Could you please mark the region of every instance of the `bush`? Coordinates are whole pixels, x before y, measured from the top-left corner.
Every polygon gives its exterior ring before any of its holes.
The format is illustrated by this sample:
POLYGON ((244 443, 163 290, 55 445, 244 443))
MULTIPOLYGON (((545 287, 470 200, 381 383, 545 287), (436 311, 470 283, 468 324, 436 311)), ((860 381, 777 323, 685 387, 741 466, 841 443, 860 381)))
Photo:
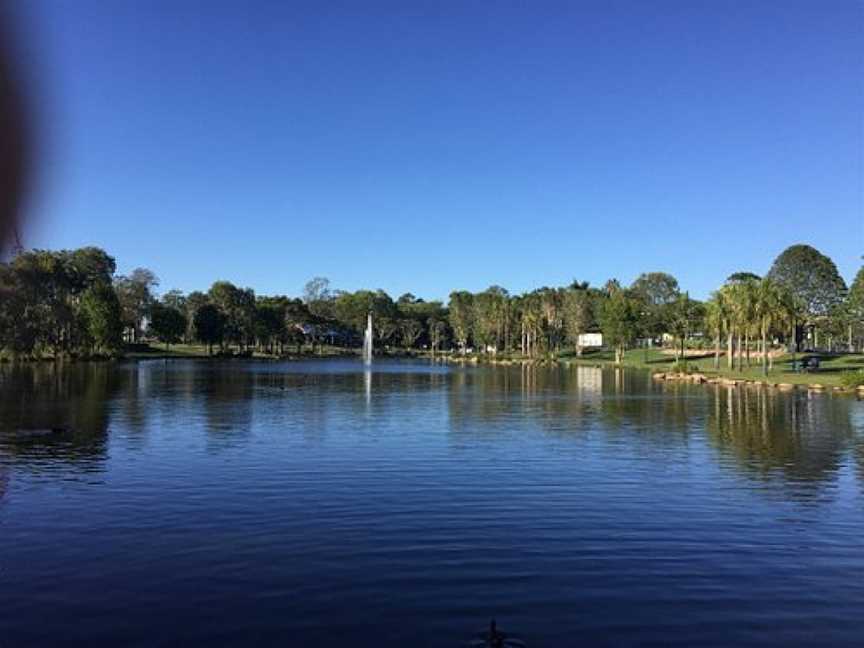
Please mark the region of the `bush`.
POLYGON ((681 359, 674 363, 671 367, 671 372, 676 373, 682 373, 689 374, 694 372, 698 368, 693 363, 689 363, 685 360, 681 359))
POLYGON ((840 382, 843 387, 848 388, 855 388, 864 385, 864 369, 860 369, 856 371, 847 371, 842 373, 840 377, 840 382))

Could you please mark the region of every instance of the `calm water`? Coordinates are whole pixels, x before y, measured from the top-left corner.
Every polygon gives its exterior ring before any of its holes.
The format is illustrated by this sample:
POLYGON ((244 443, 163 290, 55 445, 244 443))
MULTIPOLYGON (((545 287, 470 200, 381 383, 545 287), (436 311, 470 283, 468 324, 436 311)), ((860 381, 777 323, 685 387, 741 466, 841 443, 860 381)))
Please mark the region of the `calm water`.
POLYGON ((451 368, 421 363, 378 364, 366 374, 359 362, 329 361, 302 363, 155 361, 136 364, 0 369, 0 646, 94 643, 130 644, 455 646, 492 616, 536 646, 615 645, 864 645, 864 403, 845 397, 653 383, 646 374, 584 368, 451 368), (70 430, 39 434, 51 427, 70 430))

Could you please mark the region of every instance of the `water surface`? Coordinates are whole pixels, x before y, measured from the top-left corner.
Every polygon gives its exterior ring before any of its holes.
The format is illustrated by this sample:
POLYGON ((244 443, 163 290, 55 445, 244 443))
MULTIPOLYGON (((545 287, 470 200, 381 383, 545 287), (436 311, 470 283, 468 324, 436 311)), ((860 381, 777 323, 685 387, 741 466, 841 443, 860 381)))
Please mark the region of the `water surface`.
POLYGON ((583 368, 454 368, 428 363, 378 363, 367 373, 359 361, 261 362, 148 361, 137 364, 0 367, 0 645, 114 644, 454 646, 492 616, 534 646, 619 645, 863 645, 864 627, 864 403, 846 397, 652 382, 647 373, 583 368))

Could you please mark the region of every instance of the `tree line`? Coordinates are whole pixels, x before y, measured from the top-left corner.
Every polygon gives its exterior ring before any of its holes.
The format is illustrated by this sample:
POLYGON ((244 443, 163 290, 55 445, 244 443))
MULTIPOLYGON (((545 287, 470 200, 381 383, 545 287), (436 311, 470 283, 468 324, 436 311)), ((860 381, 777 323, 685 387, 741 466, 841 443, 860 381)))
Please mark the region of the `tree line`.
POLYGON ((367 315, 371 311, 377 348, 494 354, 505 353, 534 358, 584 350, 586 334, 601 332, 604 346, 613 350, 619 363, 628 347, 662 344, 673 347, 678 358, 691 346, 712 349, 718 366, 723 355, 728 366, 742 368, 755 356, 767 371, 772 359, 768 351, 777 344, 851 350, 864 347, 864 269, 860 270, 849 289, 831 259, 808 245, 794 245, 779 255, 765 277, 744 271, 733 274, 704 302, 691 298, 670 273, 645 272, 627 287, 612 279, 599 288, 579 281, 560 287, 546 287, 516 295, 497 285, 477 293, 461 290, 451 292, 447 303, 423 300, 407 292, 395 300, 382 290, 341 291, 332 289, 328 280, 319 276, 308 282, 301 297, 261 295, 227 281, 217 281, 206 291, 156 293, 160 282, 152 271, 140 268, 127 275, 117 275, 115 259, 97 247, 57 251, 37 250, 22 252, 0 267, 0 350, 14 358, 116 355, 129 345, 155 340, 167 345, 197 342, 206 346, 208 353, 282 355, 330 346, 352 348, 359 346, 367 315))

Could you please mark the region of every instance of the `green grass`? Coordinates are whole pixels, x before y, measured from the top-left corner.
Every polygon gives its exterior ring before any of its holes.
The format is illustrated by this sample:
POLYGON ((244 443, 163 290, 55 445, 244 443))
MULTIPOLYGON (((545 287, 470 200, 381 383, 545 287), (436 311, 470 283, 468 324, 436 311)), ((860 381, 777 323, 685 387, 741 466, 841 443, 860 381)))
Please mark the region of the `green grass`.
POLYGON ((129 359, 138 359, 175 357, 179 358, 200 357, 207 357, 207 349, 204 345, 188 344, 172 344, 168 350, 164 344, 152 344, 137 344, 126 349, 123 354, 123 357, 129 359))
MULTIPOLYGON (((172 344, 168 350, 163 343, 152 342, 140 344, 130 345, 124 350, 123 357, 127 359, 186 358, 208 358, 207 346, 199 344, 172 344)), ((310 345, 304 345, 298 354, 295 344, 285 348, 285 356, 292 357, 300 356, 305 357, 325 357, 360 353, 356 350, 328 346, 317 347, 313 350, 310 345)), ((275 356, 255 351, 251 357, 273 359, 275 356)), ((214 357, 218 350, 218 346, 213 347, 214 357)), ((231 349, 236 353, 238 349, 231 349)))
MULTIPOLYGON (((687 357, 688 364, 692 366, 694 371, 707 375, 750 380, 765 380, 776 383, 807 384, 818 383, 827 386, 841 386, 841 378, 844 373, 864 369, 864 354, 797 354, 796 358, 800 361, 802 357, 816 356, 820 358, 820 369, 814 372, 800 373, 791 371, 792 354, 788 354, 774 360, 774 368, 764 377, 758 358, 752 358, 750 367, 746 367, 746 359, 743 371, 731 370, 726 369, 726 358, 721 356, 720 369, 715 371, 713 353, 707 352, 702 357, 687 357)), ((672 371, 675 356, 662 353, 657 349, 635 349, 625 352, 624 366, 649 369, 656 371, 672 371)), ((612 351, 589 351, 580 358, 573 355, 562 355, 562 359, 589 364, 614 364, 614 355, 612 351)))

